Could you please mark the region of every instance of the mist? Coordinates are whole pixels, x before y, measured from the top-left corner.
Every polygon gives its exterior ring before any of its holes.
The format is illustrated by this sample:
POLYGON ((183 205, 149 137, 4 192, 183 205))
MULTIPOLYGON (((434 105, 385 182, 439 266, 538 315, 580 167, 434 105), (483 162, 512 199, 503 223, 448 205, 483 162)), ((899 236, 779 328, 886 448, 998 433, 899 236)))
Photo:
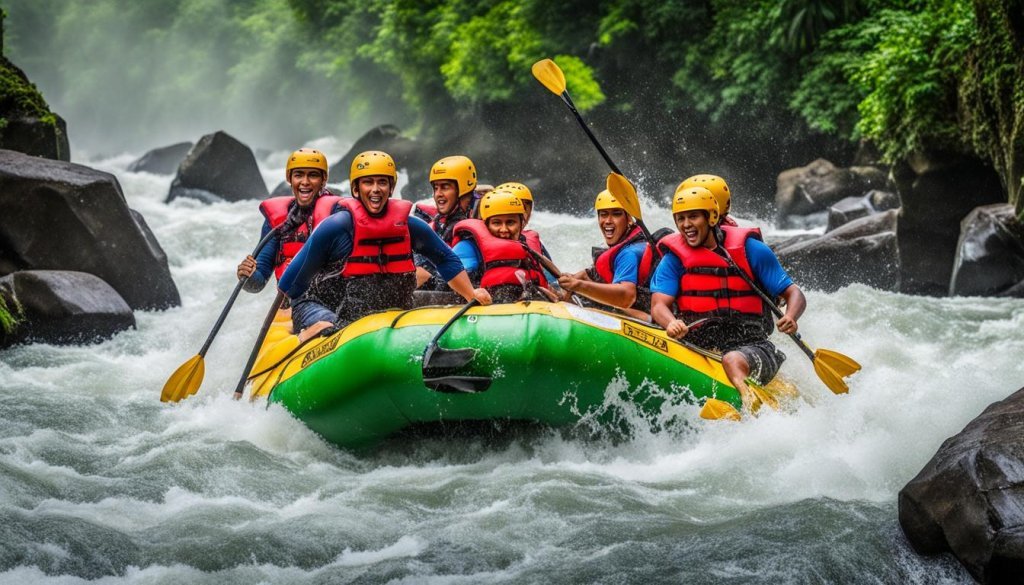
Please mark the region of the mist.
POLYGON ((92 0, 84 3, 61 0, 3 0, 0 4, 7 12, 4 54, 25 71, 54 110, 66 120, 75 158, 90 158, 144 150, 180 141, 195 141, 204 134, 222 129, 254 148, 289 149, 326 135, 350 142, 372 126, 387 122, 401 124, 409 119, 399 104, 387 108, 387 100, 372 106, 343 98, 347 81, 334 74, 326 43, 318 43, 296 18, 286 0, 92 0))

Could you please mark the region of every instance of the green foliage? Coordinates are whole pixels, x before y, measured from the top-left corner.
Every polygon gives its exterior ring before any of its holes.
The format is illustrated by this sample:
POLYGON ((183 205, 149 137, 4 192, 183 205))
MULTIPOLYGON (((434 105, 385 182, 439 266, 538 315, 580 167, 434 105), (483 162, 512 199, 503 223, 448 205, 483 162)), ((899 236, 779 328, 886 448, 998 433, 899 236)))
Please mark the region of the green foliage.
POLYGON ((6 298, 2 291, 0 291, 0 331, 5 335, 9 335, 14 332, 20 322, 22 314, 22 308, 16 301, 13 310, 8 306, 6 298))
POLYGON ((4 57, 0 56, 0 132, 5 128, 8 122, 8 117, 31 117, 36 118, 47 124, 56 125, 56 118, 49 109, 43 97, 34 84, 28 81, 19 70, 4 57))

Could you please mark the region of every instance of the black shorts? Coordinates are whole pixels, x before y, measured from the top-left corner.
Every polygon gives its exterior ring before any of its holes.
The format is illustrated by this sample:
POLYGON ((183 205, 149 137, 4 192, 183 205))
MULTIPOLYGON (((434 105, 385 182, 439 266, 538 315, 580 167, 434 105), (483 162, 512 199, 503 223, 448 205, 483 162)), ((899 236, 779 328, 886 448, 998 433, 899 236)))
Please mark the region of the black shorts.
POLYGON ((763 387, 775 377, 787 356, 779 350, 769 341, 765 340, 734 348, 731 350, 740 352, 745 358, 750 368, 749 377, 763 387))

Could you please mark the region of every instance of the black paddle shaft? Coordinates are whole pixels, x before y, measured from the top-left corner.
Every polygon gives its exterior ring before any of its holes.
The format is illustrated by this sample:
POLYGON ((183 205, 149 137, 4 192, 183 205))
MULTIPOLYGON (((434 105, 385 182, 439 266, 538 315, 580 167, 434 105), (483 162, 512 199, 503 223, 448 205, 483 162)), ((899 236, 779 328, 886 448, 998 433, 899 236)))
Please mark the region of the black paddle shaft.
POLYGON ((248 375, 252 368, 257 358, 260 348, 268 330, 273 323, 276 315, 285 297, 284 293, 278 290, 273 304, 264 321, 258 334, 254 345, 235 390, 234 394, 235 400, 240 399, 244 391, 245 385, 248 379, 248 375))
MULTIPOLYGON (((784 314, 781 310, 755 282, 735 263, 723 245, 722 247, 723 256, 727 261, 739 274, 758 294, 778 318, 782 318, 784 314)), ((788 334, 813 363, 815 359, 814 352, 810 349, 802 339, 799 333, 788 334)))
MULTIPOLYGON (((204 344, 199 352, 199 356, 204 358, 215 337, 218 333, 241 289, 248 280, 249 277, 245 277, 239 280, 204 344)), ((253 257, 257 256, 270 239, 278 234, 279 227, 270 231, 260 241, 252 253, 253 257)))

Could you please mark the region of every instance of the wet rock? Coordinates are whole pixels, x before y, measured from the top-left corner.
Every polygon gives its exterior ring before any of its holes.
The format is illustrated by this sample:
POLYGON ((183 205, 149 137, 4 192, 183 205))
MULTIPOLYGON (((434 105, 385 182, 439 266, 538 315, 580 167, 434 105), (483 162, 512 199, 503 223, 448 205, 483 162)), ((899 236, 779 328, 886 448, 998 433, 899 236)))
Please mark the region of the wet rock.
POLYGON ((179 197, 191 197, 205 202, 234 201, 253 199, 261 200, 267 198, 269 194, 251 149, 222 130, 202 137, 183 160, 172 183, 166 201, 170 202, 179 197))
POLYGON ((917 553, 928 555, 951 552, 980 583, 1019 583, 1024 571, 1024 388, 1002 401, 992 404, 958 434, 946 440, 921 472, 900 491, 898 499, 900 525, 917 553))
POLYGON ((42 96, 21 69, 0 54, 0 76, 3 89, 0 93, 0 119, 5 120, 0 130, 0 149, 12 150, 35 156, 57 160, 70 161, 70 153, 66 124, 62 118, 51 111, 42 96))
POLYGON ((793 279, 803 287, 831 292, 853 283, 861 283, 884 290, 899 290, 901 261, 897 245, 896 227, 898 214, 894 209, 884 212, 857 219, 821 236, 809 239, 803 236, 777 244, 775 251, 781 262, 793 279))
POLYGON ((348 183, 352 161, 359 153, 371 150, 378 150, 386 152, 392 156, 399 171, 406 174, 407 180, 400 192, 403 198, 415 200, 431 194, 428 180, 430 166, 437 160, 447 155, 442 155, 432 159, 424 153, 423 145, 402 135, 399 127, 389 124, 385 124, 373 128, 360 137, 338 162, 330 165, 329 175, 331 183, 336 184, 348 183))
POLYGON ((826 232, 834 230, 840 226, 853 220, 886 210, 899 208, 899 197, 893 193, 877 190, 873 190, 862 197, 848 197, 829 207, 826 232))
POLYGON ((1024 228, 1015 216, 1013 206, 1006 204, 994 204, 976 208, 962 220, 960 237, 955 258, 949 294, 963 296, 984 296, 999 295, 1024 282, 1024 228))
POLYGON ((17 272, 0 278, 0 286, 8 306, 20 306, 21 314, 15 330, 9 335, 0 333, 0 347, 23 342, 44 342, 58 344, 88 343, 107 339, 118 332, 135 327, 135 319, 131 309, 121 296, 103 280, 91 274, 73 271, 35 270, 17 272))
POLYGON ((780 221, 792 215, 805 215, 826 210, 832 205, 845 198, 861 196, 873 189, 883 189, 888 179, 883 171, 874 167, 862 167, 840 168, 825 159, 818 159, 807 166, 783 171, 777 179, 776 204, 780 221))
POLYGON ((167 175, 174 174, 194 145, 190 142, 183 142, 151 150, 138 159, 132 162, 126 169, 131 172, 147 172, 155 174, 167 175))
POLYGON ((21 270, 74 270, 93 274, 112 286, 133 309, 161 309, 180 305, 180 297, 169 271, 165 254, 139 215, 128 208, 119 184, 113 175, 76 164, 33 157, 10 151, 0 150, 0 219, 0 276, 21 270))
POLYGON ((949 291, 960 231, 960 222, 970 211, 979 206, 1005 202, 1005 194, 997 174, 991 167, 974 158, 939 153, 934 155, 919 154, 909 161, 894 166, 893 173, 901 202, 898 238, 903 271, 901 293, 946 296, 949 291))

